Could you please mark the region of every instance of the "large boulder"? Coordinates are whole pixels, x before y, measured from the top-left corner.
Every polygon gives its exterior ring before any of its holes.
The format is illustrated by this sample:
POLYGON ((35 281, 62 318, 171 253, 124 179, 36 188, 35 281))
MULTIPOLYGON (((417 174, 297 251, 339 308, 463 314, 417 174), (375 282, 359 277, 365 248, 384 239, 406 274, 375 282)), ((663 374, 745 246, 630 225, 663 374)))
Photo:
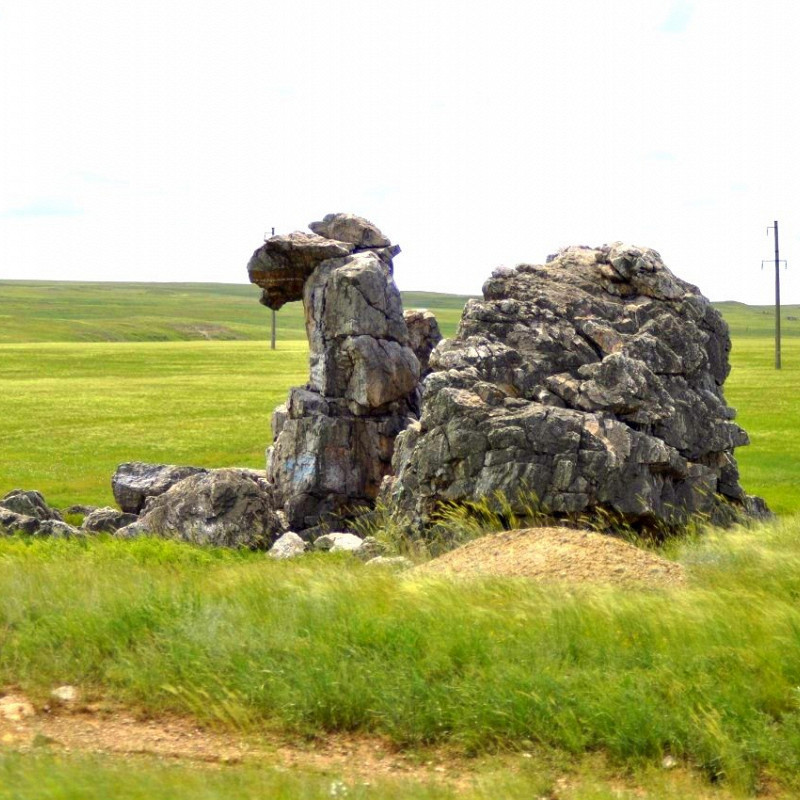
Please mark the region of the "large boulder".
POLYGON ((322 221, 312 222, 308 225, 311 231, 328 239, 352 244, 361 248, 381 248, 391 246, 391 242, 375 225, 364 218, 348 213, 333 213, 325 216, 322 221))
POLYGON ((136 522, 118 530, 116 535, 122 538, 144 535, 155 535, 199 544, 256 549, 268 549, 283 531, 280 519, 276 514, 271 485, 255 471, 236 469, 216 469, 192 475, 176 483, 165 492, 149 499, 143 513, 136 522))
POLYGON ((138 514, 144 508, 147 498, 157 496, 165 492, 176 483, 192 475, 206 473, 205 469, 192 466, 182 466, 136 462, 128 462, 119 465, 111 479, 112 489, 115 500, 123 512, 138 514))
POLYGON ((273 236, 255 251, 248 264, 248 273, 251 281, 262 289, 261 303, 274 310, 280 309, 285 303, 301 299, 305 281, 319 264, 328 259, 345 256, 354 250, 354 245, 341 242, 336 242, 322 236, 300 232, 296 232, 286 235, 273 236))
POLYGON ((730 346, 727 325, 697 288, 674 276, 654 250, 618 244, 597 248, 569 247, 542 264, 497 269, 483 287, 484 299, 468 301, 456 337, 441 342, 431 355, 432 374, 426 378, 420 421, 399 435, 395 448, 392 477, 383 485, 383 498, 394 514, 418 529, 430 525, 442 502, 471 502, 502 493, 520 513, 534 501, 544 513, 621 517, 636 526, 674 526, 697 512, 722 521, 740 512, 758 514, 767 511, 762 501, 748 497, 740 486, 733 450, 749 441, 722 396, 730 346))

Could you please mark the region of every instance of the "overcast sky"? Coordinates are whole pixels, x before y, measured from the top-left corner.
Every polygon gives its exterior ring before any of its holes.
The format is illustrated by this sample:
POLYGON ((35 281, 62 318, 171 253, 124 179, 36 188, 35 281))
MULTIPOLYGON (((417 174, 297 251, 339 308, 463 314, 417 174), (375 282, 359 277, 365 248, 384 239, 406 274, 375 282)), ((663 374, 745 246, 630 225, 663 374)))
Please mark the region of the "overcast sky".
POLYGON ((760 263, 774 255, 766 225, 780 221, 783 301, 800 303, 800 4, 792 0, 384 0, 323 2, 314 0, 0 0, 0 278, 247 282, 246 263, 266 231, 290 232, 331 211, 349 211, 368 217, 404 249, 395 266, 399 288, 476 294, 495 265, 542 261, 560 246, 620 240, 656 248, 676 274, 698 285, 711 299, 771 303, 774 268, 760 263))

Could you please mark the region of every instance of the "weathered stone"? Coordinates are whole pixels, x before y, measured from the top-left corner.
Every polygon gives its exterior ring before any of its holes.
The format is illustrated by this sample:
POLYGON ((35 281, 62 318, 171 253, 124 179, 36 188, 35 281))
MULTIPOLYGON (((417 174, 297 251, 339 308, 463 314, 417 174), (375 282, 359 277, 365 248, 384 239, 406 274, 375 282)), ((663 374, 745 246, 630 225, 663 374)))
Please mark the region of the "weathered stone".
POLYGON ((300 536, 292 531, 288 531, 278 538, 269 550, 269 555, 274 558, 281 559, 288 559, 304 553, 308 545, 300 536))
POLYGON ((84 530, 97 533, 101 532, 112 533, 119 529, 136 521, 138 518, 136 514, 126 513, 110 507, 105 507, 96 509, 87 515, 83 521, 81 528, 84 530))
POLYGON ((21 533, 24 534, 35 534, 40 528, 42 521, 35 517, 19 514, 4 507, 0 506, 0 531, 9 534, 21 533))
POLYGON ((42 537, 65 538, 77 537, 85 535, 80 530, 59 519, 40 519, 36 517, 20 514, 0 506, 0 533, 8 535, 15 534, 23 534, 42 537))
POLYGON ((354 249, 354 245, 303 232, 296 232, 283 236, 273 236, 254 252, 247 267, 251 282, 262 288, 261 303, 276 311, 286 303, 301 299, 305 282, 319 264, 329 259, 348 255, 354 249))
POLYGON ((267 549, 282 532, 280 521, 275 512, 271 485, 254 471, 231 469, 216 469, 192 475, 176 483, 164 493, 149 499, 146 508, 138 521, 117 531, 117 535, 124 538, 141 535, 155 535, 208 545, 257 549, 267 549))
POLYGON ((61 520, 41 520, 38 530, 35 533, 36 536, 44 536, 54 538, 81 538, 85 536, 85 532, 61 520))
POLYGON ((176 483, 192 475, 204 473, 208 471, 200 467, 157 464, 150 464, 142 462, 127 462, 118 466, 111 480, 113 494, 118 506, 125 512, 137 514, 144 508, 147 498, 157 496, 163 493, 176 483))
POLYGON ((408 331, 410 346, 419 361, 420 369, 420 378, 424 377, 430 372, 429 363, 430 354, 442 338, 436 317, 432 312, 422 309, 415 309, 411 310, 405 310, 403 315, 408 331))
POLYGON ((352 533, 338 532, 332 532, 319 537, 314 542, 314 549, 329 552, 354 552, 359 550, 363 547, 364 540, 352 533))
POLYGON ((396 440, 392 471, 381 492, 392 512, 418 528, 429 525, 441 501, 472 502, 502 492, 521 511, 534 497, 542 511, 557 515, 600 512, 620 515, 634 525, 677 525, 696 512, 721 520, 733 513, 762 513, 740 488, 732 449, 747 443, 746 433, 733 422, 734 412, 726 404, 720 388, 728 372, 729 335, 724 321, 697 288, 673 276, 654 250, 617 244, 599 248, 569 247, 552 256, 544 266, 524 265, 496 270, 483 287, 484 299, 468 301, 456 337, 441 342, 431 355, 419 425, 408 427, 396 440))
POLYGON ((62 518, 58 511, 49 507, 41 493, 35 490, 28 490, 14 489, 3 497, 0 501, 0 506, 21 515, 32 517, 41 520, 61 520, 62 518))
POLYGON ((75 703, 80 698, 80 693, 77 687, 73 685, 62 685, 51 690, 50 695, 51 699, 57 703, 67 705, 75 703))
POLYGON ((419 364, 408 342, 408 331, 404 321, 400 296, 387 267, 373 253, 360 253, 345 259, 337 259, 324 263, 307 281, 303 296, 310 349, 310 379, 308 387, 326 397, 347 399, 353 414, 370 414, 391 402, 407 398, 419 381, 419 364))
MULTIPOLYGON (((291 528, 301 533, 326 521, 344 522, 358 507, 373 504, 384 476, 389 472, 395 436, 413 419, 418 403, 419 363, 410 345, 399 293, 392 278, 391 257, 399 250, 369 222, 353 215, 336 214, 310 226, 332 245, 344 243, 346 250, 320 260, 312 271, 296 270, 288 277, 272 270, 269 289, 274 295, 296 300, 302 295, 310 353, 310 372, 308 385, 291 389, 287 403, 275 410, 272 420, 274 444, 268 451, 267 475, 274 486, 276 506, 282 509, 291 528)), ((299 253, 308 242, 308 237, 294 249, 299 253)), ((322 248, 316 237, 310 240, 315 248, 322 248)))
POLYGON ((327 214, 322 221, 312 222, 308 225, 311 231, 326 238, 350 243, 360 248, 383 248, 391 245, 390 241, 374 224, 363 218, 352 214, 344 213, 327 214))
POLYGON ((373 503, 384 476, 389 473, 395 436, 407 425, 408 419, 406 415, 390 415, 374 417, 354 416, 334 405, 339 414, 298 415, 287 420, 269 453, 268 476, 274 485, 276 504, 284 509, 290 528, 301 531, 314 525, 326 514, 346 513, 356 506, 373 503))

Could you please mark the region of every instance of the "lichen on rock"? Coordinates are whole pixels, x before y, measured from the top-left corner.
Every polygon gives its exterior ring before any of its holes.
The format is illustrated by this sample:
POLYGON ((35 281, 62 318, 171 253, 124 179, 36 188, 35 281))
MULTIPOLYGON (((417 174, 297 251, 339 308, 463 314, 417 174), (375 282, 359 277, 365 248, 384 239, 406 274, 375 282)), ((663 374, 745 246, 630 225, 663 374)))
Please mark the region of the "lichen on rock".
POLYGON ((654 250, 617 243, 597 248, 569 247, 558 252, 545 264, 496 269, 483 288, 483 299, 468 301, 456 337, 441 342, 430 356, 432 374, 426 379, 420 421, 397 437, 392 475, 382 488, 382 498, 393 514, 417 529, 430 524, 441 502, 471 502, 500 493, 513 503, 536 498, 542 512, 554 515, 613 514, 636 526, 676 526, 698 513, 722 522, 740 514, 767 514, 763 500, 749 497, 739 485, 734 449, 748 443, 747 434, 733 421, 735 413, 725 402, 721 387, 729 371, 730 340, 726 323, 697 288, 675 277, 654 250))

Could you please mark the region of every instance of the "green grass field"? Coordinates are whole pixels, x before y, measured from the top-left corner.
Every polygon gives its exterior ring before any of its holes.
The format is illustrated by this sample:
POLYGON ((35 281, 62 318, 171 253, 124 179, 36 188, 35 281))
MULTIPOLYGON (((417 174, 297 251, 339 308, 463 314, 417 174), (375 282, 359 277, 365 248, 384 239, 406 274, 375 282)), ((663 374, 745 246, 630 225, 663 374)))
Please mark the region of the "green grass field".
MULTIPOLYGON (((377 574, 345 559, 312 557, 290 564, 274 563, 262 554, 229 552, 160 541, 120 542, 104 537, 82 542, 0 539, 0 688, 14 684, 41 702, 52 686, 74 682, 95 698, 109 694, 149 714, 184 713, 220 730, 256 732, 265 728, 304 738, 339 731, 381 736, 412 752, 443 746, 463 757, 535 753, 525 769, 502 774, 492 768, 467 791, 392 780, 348 786, 348 797, 547 797, 551 798, 795 796, 800 792, 800 475, 800 338, 786 319, 783 370, 774 371, 770 316, 763 309, 721 303, 733 333, 732 373, 724 390, 753 443, 737 452, 745 488, 764 497, 781 516, 780 523, 702 536, 668 551, 689 570, 689 588, 656 591, 534 585, 509 579, 467 583, 377 574), (678 771, 667 774, 658 767, 667 753, 678 760, 678 771)), ((250 287, 168 286, 41 285, 18 282, 0 283, 0 494, 16 487, 40 489, 51 504, 112 503, 109 479, 118 462, 133 460, 260 467, 270 438, 269 415, 290 386, 305 381, 307 351, 298 307, 281 310, 277 351, 267 344, 269 316, 250 287), (238 333, 235 341, 211 332, 211 325, 238 333)), ((22 756, 0 746, 0 798, 332 796, 330 776, 281 773, 250 765, 207 776, 192 767, 137 766, 49 754, 22 756)), ((464 298, 411 295, 411 304, 431 308, 452 334, 464 298)))
MULTIPOLYGON (((278 313, 278 350, 269 350, 269 312, 258 304, 256 287, 197 284, 88 284, 0 281, 0 410, 5 421, 0 466, 0 492, 35 486, 57 507, 74 503, 111 504, 110 477, 119 462, 134 460, 195 464, 201 466, 263 466, 265 446, 271 441, 269 422, 272 409, 285 399, 288 387, 304 383, 307 375, 306 347, 301 304, 289 304, 278 313), (226 340, 231 331, 240 341, 226 340)), ((733 337, 732 372, 724 390, 754 444, 737 452, 746 489, 764 496, 777 512, 800 510, 800 429, 792 423, 800 414, 800 327, 798 307, 784 308, 784 370, 774 371, 769 309, 725 302, 719 306, 730 323, 733 337)), ((453 335, 466 297, 409 292, 403 299, 407 307, 427 307, 435 312, 445 335, 453 335)))

